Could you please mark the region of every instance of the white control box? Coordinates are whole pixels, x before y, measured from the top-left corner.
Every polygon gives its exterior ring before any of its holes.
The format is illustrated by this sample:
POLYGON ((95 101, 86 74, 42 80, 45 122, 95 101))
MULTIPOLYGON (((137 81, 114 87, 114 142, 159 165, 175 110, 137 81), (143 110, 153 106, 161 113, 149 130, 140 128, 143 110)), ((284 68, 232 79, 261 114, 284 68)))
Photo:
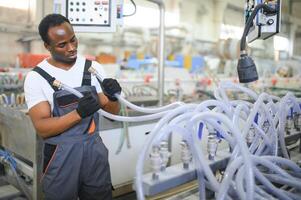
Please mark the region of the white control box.
POLYGON ((54 12, 61 14, 68 18, 71 24, 73 25, 74 31, 79 32, 115 32, 116 30, 117 13, 116 0, 54 0, 54 12))
POLYGON ((281 0, 247 0, 246 2, 245 13, 246 21, 251 14, 256 5, 264 3, 272 7, 277 9, 277 13, 273 14, 267 14, 262 11, 262 9, 258 12, 253 22, 253 26, 251 27, 249 32, 248 35, 248 42, 251 42, 257 39, 266 39, 280 32, 281 18, 281 0))

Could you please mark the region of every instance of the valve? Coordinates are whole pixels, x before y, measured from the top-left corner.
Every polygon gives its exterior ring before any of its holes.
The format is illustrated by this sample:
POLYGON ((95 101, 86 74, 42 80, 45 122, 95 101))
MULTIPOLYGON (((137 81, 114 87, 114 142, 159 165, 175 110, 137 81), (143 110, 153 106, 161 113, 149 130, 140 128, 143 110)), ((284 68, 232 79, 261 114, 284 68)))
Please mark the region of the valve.
POLYGON ((252 125, 251 127, 248 133, 247 132, 246 141, 248 146, 250 146, 252 143, 254 139, 255 133, 255 129, 252 125))
POLYGON ((294 123, 295 127, 299 132, 301 128, 301 114, 298 114, 294 115, 294 123))
POLYGON ((160 148, 159 152, 160 152, 161 161, 162 161, 160 170, 163 171, 165 171, 168 161, 171 155, 171 154, 168 150, 168 142, 166 141, 162 141, 160 144, 160 148))
POLYGON ((150 157, 151 167, 153 171, 152 178, 154 180, 158 180, 159 178, 159 174, 158 174, 160 171, 162 161, 161 158, 159 150, 160 148, 157 146, 153 146, 152 151, 150 154, 150 157))
POLYGON ((192 155, 188 145, 186 141, 184 140, 180 143, 181 147, 181 159, 183 163, 183 168, 185 169, 189 169, 189 164, 192 160, 192 155))
POLYGON ((218 141, 216 137, 216 135, 210 135, 209 133, 208 138, 207 149, 208 155, 208 159, 210 160, 214 160, 214 159, 216 155, 218 145, 218 141))
POLYGON ((285 129, 288 135, 290 135, 290 132, 291 134, 293 127, 294 129, 294 122, 293 118, 289 116, 290 117, 287 117, 285 129))
POLYGON ((269 121, 264 121, 263 125, 262 126, 263 131, 266 133, 267 133, 270 127, 270 125, 269 121))

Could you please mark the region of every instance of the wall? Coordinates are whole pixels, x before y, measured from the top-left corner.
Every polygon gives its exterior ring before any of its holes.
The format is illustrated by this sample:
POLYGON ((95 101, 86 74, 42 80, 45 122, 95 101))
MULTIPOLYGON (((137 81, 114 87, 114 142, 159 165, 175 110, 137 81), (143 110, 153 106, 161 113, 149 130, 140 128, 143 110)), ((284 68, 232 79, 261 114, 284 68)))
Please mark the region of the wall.
POLYGON ((30 16, 28 11, 26 10, 17 9, 0 7, 0 66, 11 66, 15 64, 16 58, 16 54, 22 52, 23 48, 21 44, 17 42, 21 37, 26 35, 30 33, 30 16))
MULTIPOLYGON (((213 0, 209 1, 205 0, 164 0, 167 12, 172 12, 179 16, 179 21, 178 26, 186 27, 189 30, 185 40, 190 40, 197 39, 216 42, 220 38, 221 26, 222 23, 230 24, 239 26, 243 23, 241 10, 242 12, 244 5, 244 0, 213 0), (226 5, 231 5, 230 7, 226 5)), ((26 51, 26 47, 15 41, 28 36, 36 36, 38 39, 37 30, 37 25, 42 17, 52 12, 53 8, 52 6, 53 0, 30 0, 30 11, 26 10, 19 10, 0 7, 0 66, 14 65, 18 53, 26 51), (10 47, 9 50, 5 47, 10 47)), ((117 52, 118 47, 110 47, 110 41, 113 42, 115 38, 120 37, 121 32, 108 36, 108 34, 94 34, 92 38, 99 38, 99 43, 95 39, 94 46, 88 43, 80 47, 80 51, 84 53, 99 53, 100 51, 117 52)), ((295 19, 301 20, 301 7, 299 2, 291 0, 294 4, 290 7, 289 1, 282 1, 282 7, 284 23, 288 21, 287 16, 291 9, 292 16, 299 17, 295 19)), ((46 53, 41 40, 34 40, 28 48, 34 53, 46 53)), ((258 48, 264 49, 267 47, 272 48, 272 40, 260 41, 250 45, 258 48)), ((138 6, 146 6, 158 10, 156 5, 145 0, 134 0, 138 6)), ((289 35, 290 29, 289 25, 283 24, 283 35, 289 35)), ((130 12, 132 8, 128 0, 124 1, 130 5, 127 8, 130 12)), ((123 19, 126 20, 132 20, 136 16, 123 19)), ((144 20, 145 22, 155 20, 155 18, 144 20)), ((83 40, 89 37, 83 36, 83 40)), ((297 49, 296 52, 300 52, 301 50, 297 49)), ((142 31, 146 30, 140 27, 142 31)), ((124 26, 124 29, 129 28, 124 26)))

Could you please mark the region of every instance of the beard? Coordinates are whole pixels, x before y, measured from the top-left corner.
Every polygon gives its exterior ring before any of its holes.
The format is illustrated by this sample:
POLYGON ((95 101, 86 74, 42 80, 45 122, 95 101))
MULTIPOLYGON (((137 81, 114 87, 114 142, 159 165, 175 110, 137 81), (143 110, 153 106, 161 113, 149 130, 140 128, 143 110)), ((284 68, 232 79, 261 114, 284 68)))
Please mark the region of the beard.
POLYGON ((65 63, 68 64, 72 64, 76 62, 77 57, 73 58, 71 58, 58 54, 52 53, 52 55, 53 59, 59 62, 65 63))

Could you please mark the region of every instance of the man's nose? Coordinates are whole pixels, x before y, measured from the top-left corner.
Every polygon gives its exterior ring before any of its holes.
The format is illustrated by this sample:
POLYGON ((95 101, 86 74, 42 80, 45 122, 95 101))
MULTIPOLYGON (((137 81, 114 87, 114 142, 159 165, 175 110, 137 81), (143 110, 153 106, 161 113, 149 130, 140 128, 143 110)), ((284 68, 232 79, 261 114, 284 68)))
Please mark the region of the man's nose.
POLYGON ((70 43, 67 45, 67 50, 69 51, 73 51, 77 48, 76 47, 74 44, 70 43))

